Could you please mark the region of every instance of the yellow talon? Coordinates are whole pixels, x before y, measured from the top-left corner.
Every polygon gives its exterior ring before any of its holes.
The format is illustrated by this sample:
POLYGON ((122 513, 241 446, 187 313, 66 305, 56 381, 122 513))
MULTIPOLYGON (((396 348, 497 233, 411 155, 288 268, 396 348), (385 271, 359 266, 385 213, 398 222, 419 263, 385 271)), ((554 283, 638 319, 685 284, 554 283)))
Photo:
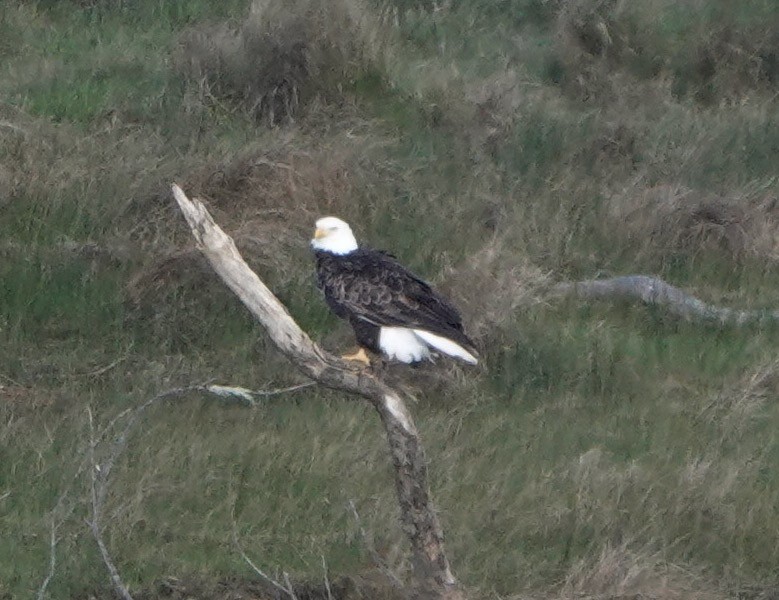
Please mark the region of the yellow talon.
POLYGON ((341 357, 343 360, 363 363, 366 367, 371 365, 371 361, 364 348, 359 348, 359 350, 353 354, 349 355, 344 355, 341 357))

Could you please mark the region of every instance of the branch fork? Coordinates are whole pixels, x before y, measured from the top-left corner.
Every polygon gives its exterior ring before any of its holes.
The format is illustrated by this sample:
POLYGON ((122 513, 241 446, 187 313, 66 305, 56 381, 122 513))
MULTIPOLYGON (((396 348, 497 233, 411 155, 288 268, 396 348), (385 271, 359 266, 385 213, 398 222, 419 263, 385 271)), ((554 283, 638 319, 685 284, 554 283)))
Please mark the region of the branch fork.
POLYGON ((352 366, 322 350, 300 328, 283 305, 244 261, 231 238, 216 224, 201 201, 196 199, 190 200, 179 186, 173 184, 173 194, 190 227, 198 246, 217 274, 265 328, 278 349, 304 374, 321 385, 361 397, 369 401, 378 412, 386 432, 395 475, 395 481, 403 528, 410 539, 416 583, 415 592, 418 597, 448 600, 464 600, 465 596, 453 576, 444 549, 442 529, 429 492, 426 457, 413 419, 400 393, 382 381, 373 373, 363 370, 356 371, 352 366))

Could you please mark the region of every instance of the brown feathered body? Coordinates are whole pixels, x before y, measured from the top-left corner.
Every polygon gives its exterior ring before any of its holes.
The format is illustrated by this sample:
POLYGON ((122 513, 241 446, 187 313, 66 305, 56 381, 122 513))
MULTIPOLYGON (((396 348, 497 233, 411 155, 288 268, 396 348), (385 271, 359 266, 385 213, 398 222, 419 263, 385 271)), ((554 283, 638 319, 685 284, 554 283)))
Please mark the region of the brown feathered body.
POLYGON ((350 322, 359 344, 376 353, 384 353, 405 362, 415 362, 429 356, 429 350, 438 351, 475 364, 477 354, 474 344, 464 332, 461 316, 453 305, 427 283, 404 267, 391 255, 382 251, 362 247, 345 254, 336 254, 321 250, 315 251, 317 284, 324 294, 327 304, 337 316, 350 322), (417 343, 422 345, 419 350, 392 350, 399 343, 409 347, 417 343))

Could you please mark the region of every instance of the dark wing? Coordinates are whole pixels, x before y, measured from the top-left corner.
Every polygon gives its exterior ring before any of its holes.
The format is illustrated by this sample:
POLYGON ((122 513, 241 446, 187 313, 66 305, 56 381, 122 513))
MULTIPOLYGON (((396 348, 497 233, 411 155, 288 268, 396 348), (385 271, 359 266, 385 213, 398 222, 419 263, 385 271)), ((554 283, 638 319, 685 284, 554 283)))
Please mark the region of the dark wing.
POLYGON ((352 316, 379 326, 399 326, 426 330, 472 348, 473 344, 464 333, 461 318, 455 307, 426 283, 401 265, 389 254, 372 250, 361 250, 349 261, 342 265, 337 276, 331 278, 324 292, 340 309, 348 311, 352 316))

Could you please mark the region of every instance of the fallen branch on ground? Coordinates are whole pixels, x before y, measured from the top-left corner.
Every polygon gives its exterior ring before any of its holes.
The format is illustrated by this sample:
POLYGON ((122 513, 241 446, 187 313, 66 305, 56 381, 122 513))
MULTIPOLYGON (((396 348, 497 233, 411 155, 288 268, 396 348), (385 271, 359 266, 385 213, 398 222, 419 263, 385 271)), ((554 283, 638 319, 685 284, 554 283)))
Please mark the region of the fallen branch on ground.
POLYGON ((284 307, 241 257, 232 239, 221 230, 200 201, 190 200, 178 186, 172 185, 173 194, 188 223, 200 249, 218 275, 262 324, 277 347, 298 369, 323 386, 360 396, 370 401, 379 414, 386 432, 395 473, 395 482, 403 529, 410 538, 414 571, 419 594, 426 598, 461 600, 464 596, 452 574, 444 551, 442 530, 428 490, 426 458, 414 423, 401 395, 370 372, 355 370, 348 364, 323 351, 303 332, 284 307))
POLYGON ((779 321, 779 310, 741 310, 711 305, 658 278, 642 275, 628 275, 608 279, 558 283, 551 290, 552 295, 573 295, 588 300, 637 300, 645 304, 665 307, 671 314, 689 320, 701 320, 727 325, 744 325, 750 323, 764 321, 779 321))

